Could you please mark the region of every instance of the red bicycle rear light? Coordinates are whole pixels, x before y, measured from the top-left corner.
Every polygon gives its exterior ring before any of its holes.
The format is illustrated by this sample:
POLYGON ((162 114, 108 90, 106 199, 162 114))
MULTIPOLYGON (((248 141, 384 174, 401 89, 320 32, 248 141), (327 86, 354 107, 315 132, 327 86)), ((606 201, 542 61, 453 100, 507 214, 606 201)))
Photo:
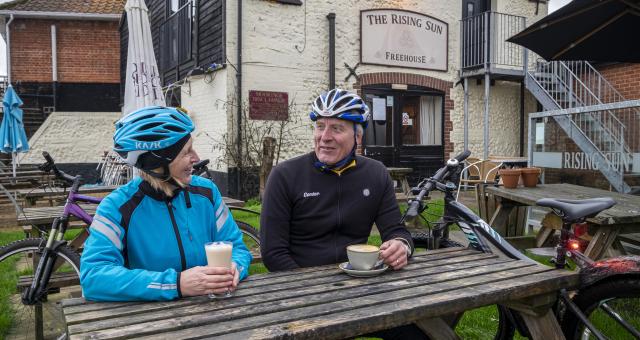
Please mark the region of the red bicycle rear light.
POLYGON ((568 243, 568 245, 569 249, 574 250, 580 250, 580 242, 577 240, 570 240, 568 243))

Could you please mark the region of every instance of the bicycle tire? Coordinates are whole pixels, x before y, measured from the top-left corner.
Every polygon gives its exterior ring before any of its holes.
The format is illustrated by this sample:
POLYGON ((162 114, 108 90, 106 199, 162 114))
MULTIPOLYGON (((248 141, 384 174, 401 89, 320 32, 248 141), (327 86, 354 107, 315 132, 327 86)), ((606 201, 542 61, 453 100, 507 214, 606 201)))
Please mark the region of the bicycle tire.
MULTIPOLYGON (((640 306, 640 277, 626 277, 625 276, 612 278, 580 290, 572 300, 578 307, 590 320, 598 330, 602 332, 604 336, 613 339, 637 339, 633 335, 627 332, 612 319, 607 323, 602 322, 603 317, 609 318, 605 313, 599 311, 599 307, 602 302, 606 302, 610 306, 622 317, 629 322, 638 330, 640 330, 640 317, 637 312, 637 308, 640 306), (611 334, 616 331, 623 332, 611 334)), ((562 321, 562 327, 567 339, 586 339, 591 338, 588 330, 580 321, 577 316, 569 311, 566 311, 562 321)))
MULTIPOLYGON (((66 326, 60 303, 61 299, 81 296, 79 290, 67 288, 50 288, 48 283, 47 289, 49 293, 39 299, 42 307, 43 327, 44 338, 57 338, 66 332, 66 326)), ((21 275, 32 273, 37 265, 37 259, 41 253, 46 243, 46 239, 38 238, 31 238, 13 242, 0 248, 0 262, 9 261, 16 270, 16 279, 21 275)), ((36 305, 24 305, 21 300, 21 292, 17 288, 10 298, 10 306, 13 310, 13 316, 11 325, 4 335, 8 338, 36 339, 35 319, 36 311, 36 305)), ((70 279, 79 279, 80 257, 77 252, 67 246, 61 246, 54 251, 59 261, 63 261, 62 265, 51 275, 63 273, 70 279)))
POLYGON ((239 228, 243 235, 243 241, 252 254, 254 258, 260 257, 260 239, 259 232, 256 228, 245 222, 240 221, 236 221, 239 228))

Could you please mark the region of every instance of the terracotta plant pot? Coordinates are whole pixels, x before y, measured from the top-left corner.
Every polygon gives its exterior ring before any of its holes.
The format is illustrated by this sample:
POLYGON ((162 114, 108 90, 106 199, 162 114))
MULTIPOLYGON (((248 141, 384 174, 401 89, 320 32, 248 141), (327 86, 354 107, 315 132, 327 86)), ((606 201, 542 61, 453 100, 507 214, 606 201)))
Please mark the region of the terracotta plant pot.
POLYGON ((516 188, 518 184, 521 172, 521 169, 500 169, 499 172, 498 172, 505 188, 516 188))
POLYGON ((522 173, 523 183, 525 187, 534 187, 538 184, 538 179, 541 173, 541 168, 537 168, 533 167, 535 168, 525 168, 521 169, 522 173))

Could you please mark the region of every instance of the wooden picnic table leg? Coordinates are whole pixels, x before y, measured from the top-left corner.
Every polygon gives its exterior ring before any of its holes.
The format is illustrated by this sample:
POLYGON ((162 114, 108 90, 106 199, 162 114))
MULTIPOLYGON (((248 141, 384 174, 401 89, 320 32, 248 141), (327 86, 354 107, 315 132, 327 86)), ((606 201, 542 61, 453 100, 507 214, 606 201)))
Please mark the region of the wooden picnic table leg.
POLYGON ((79 253, 81 248, 88 237, 89 236, 89 232, 88 230, 89 226, 86 226, 69 244, 75 251, 79 253))
POLYGON ((430 339, 456 340, 460 339, 459 337, 447 323, 441 318, 430 318, 426 319, 422 319, 415 322, 415 323, 424 333, 428 335, 430 339))
POLYGON ((35 336, 36 340, 40 340, 44 339, 43 315, 43 310, 42 303, 37 303, 34 307, 34 324, 35 336))
POLYGON ((489 225, 501 235, 507 236, 507 230, 508 228, 507 223, 509 219, 509 216, 515 207, 516 206, 508 202, 503 200, 499 204, 489 222, 489 225))
POLYGON ((565 339, 560 326, 551 308, 555 303, 557 299, 557 292, 529 297, 521 300, 508 302, 504 305, 517 311, 525 323, 533 340, 561 340, 565 339))
POLYGON ((548 340, 565 339, 561 328, 556 319, 554 314, 551 309, 547 309, 546 313, 540 316, 526 313, 520 313, 530 333, 532 339, 548 340))
POLYGON ((594 260, 601 258, 605 252, 613 243, 617 237, 619 233, 619 228, 614 225, 600 225, 596 230, 594 235, 587 248, 584 253, 587 256, 594 260))

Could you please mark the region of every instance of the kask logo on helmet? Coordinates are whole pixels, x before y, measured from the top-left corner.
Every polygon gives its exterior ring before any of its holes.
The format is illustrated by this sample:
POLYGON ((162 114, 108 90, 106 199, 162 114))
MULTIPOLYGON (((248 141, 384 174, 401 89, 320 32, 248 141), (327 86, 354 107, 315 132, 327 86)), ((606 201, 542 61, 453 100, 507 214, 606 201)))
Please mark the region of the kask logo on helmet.
POLYGON ((146 142, 136 141, 136 149, 143 150, 156 150, 163 149, 163 144, 159 141, 150 142, 146 142))

